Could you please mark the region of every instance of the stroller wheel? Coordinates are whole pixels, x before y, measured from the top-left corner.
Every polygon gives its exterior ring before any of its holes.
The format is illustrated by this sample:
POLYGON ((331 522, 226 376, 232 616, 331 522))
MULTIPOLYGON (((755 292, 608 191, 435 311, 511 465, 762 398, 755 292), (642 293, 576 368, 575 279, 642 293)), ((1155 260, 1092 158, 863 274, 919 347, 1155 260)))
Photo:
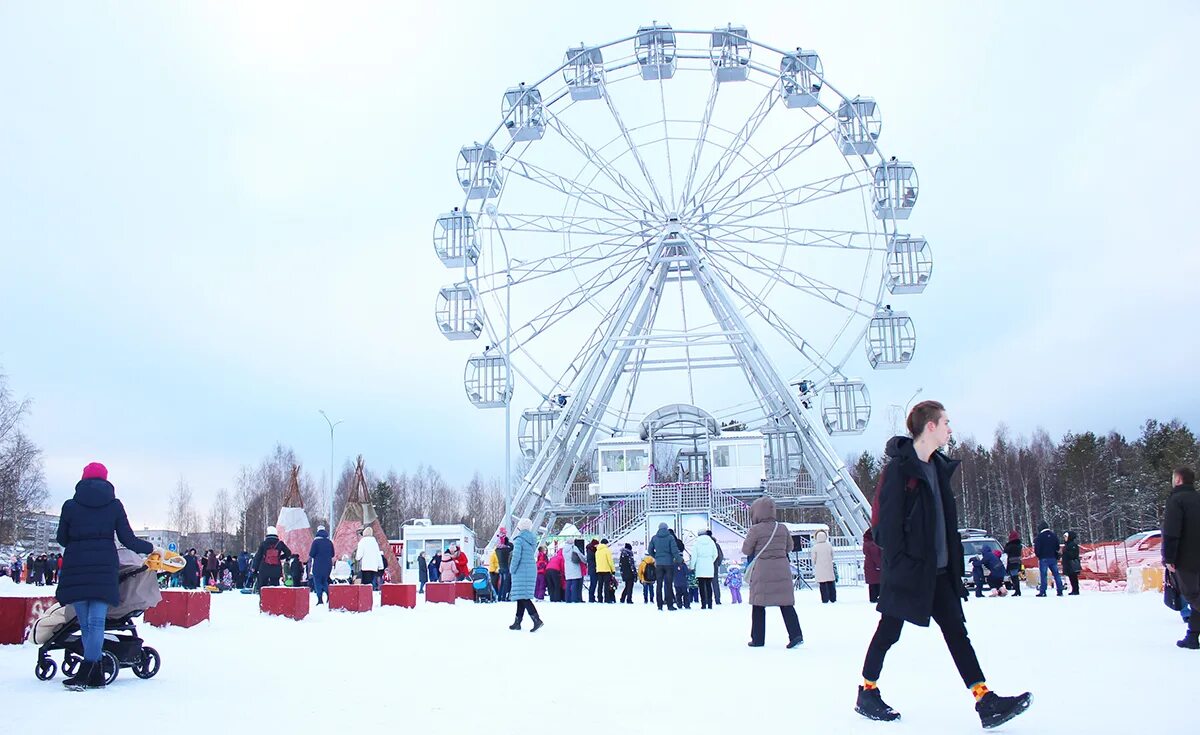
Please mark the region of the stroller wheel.
POLYGON ((67 677, 74 676, 78 669, 79 664, 82 662, 82 658, 68 652, 64 657, 62 667, 62 671, 67 677))
POLYGON ((142 651, 142 657, 141 661, 132 665, 132 671, 138 678, 145 679, 149 679, 155 676, 159 671, 161 660, 159 653, 153 647, 143 646, 142 651))
POLYGON ((111 685, 117 677, 120 667, 119 661, 115 655, 108 651, 104 651, 102 657, 102 665, 105 678, 105 686, 111 685))
POLYGON ((57 664, 51 659, 47 657, 40 658, 35 666, 35 675, 39 680, 46 681, 53 679, 57 672, 57 664))

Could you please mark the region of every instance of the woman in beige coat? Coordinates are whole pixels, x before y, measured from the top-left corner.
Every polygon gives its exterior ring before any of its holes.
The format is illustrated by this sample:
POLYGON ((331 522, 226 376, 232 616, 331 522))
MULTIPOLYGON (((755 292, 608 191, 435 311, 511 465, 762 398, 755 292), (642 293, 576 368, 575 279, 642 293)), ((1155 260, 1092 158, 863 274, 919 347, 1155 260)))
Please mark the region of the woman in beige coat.
POLYGON ((836 602, 836 577, 833 548, 828 539, 828 534, 823 530, 818 530, 811 548, 811 555, 815 579, 819 585, 822 603, 831 603, 836 602))
POLYGON ((752 503, 750 510, 751 527, 743 544, 742 551, 751 561, 751 579, 749 585, 749 601, 752 613, 752 623, 750 647, 763 647, 765 637, 765 608, 769 606, 780 607, 789 638, 788 648, 793 648, 803 643, 802 632, 794 606, 794 588, 788 555, 792 547, 792 538, 785 524, 776 521, 776 507, 773 499, 765 496, 752 503))

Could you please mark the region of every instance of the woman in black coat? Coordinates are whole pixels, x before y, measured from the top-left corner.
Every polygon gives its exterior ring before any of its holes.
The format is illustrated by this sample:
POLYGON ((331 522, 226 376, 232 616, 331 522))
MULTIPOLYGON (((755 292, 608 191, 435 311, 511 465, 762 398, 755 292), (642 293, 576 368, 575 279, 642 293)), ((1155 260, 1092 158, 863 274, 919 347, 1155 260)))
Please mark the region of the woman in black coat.
POLYGON ((107 479, 107 470, 102 464, 93 463, 85 467, 81 481, 76 485, 74 497, 62 504, 56 542, 65 549, 56 597, 60 603, 73 605, 80 625, 84 659, 75 675, 63 681, 65 687, 103 688, 105 677, 101 662, 106 614, 109 608, 119 603, 118 562, 114 533, 122 545, 136 553, 147 554, 155 550, 152 544, 137 537, 131 528, 123 505, 115 496, 115 489, 107 479))
POLYGON ((1064 543, 1062 555, 1062 563, 1063 571, 1068 577, 1072 590, 1069 595, 1079 595, 1079 575, 1081 571, 1080 546, 1073 531, 1064 532, 1064 543))

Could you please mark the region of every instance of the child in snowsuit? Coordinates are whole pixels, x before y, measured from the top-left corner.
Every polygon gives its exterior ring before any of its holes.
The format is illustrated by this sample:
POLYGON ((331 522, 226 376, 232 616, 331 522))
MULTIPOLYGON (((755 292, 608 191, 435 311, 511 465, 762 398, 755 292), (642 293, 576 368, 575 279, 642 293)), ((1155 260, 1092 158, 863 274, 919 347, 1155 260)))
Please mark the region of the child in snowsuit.
POLYGON ((695 603, 699 603, 699 586, 697 577, 694 570, 689 568, 687 581, 688 587, 688 592, 691 602, 695 603))
POLYGON ((741 604, 741 589, 743 582, 743 571, 740 565, 730 565, 724 584, 729 589, 733 604, 741 604))
POLYGON ((674 571, 673 586, 677 604, 681 603, 684 608, 690 609, 691 599, 688 589, 688 581, 689 571, 686 563, 681 563, 676 566, 674 571))

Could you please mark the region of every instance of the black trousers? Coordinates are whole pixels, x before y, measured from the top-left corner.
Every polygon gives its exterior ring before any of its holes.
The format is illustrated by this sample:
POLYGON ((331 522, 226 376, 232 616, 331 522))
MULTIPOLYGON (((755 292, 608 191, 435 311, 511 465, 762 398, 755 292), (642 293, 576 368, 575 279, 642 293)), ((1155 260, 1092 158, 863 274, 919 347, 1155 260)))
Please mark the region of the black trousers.
POLYGON ((633 577, 624 577, 623 580, 624 586, 621 593, 620 602, 631 604, 633 603, 633 589, 635 578, 633 577))
POLYGON ((837 597, 836 590, 836 586, 835 582, 820 582, 819 586, 822 603, 829 603, 836 602, 837 597))
POLYGON ((532 601, 527 599, 522 599, 517 601, 516 618, 516 622, 520 623, 523 619, 526 610, 534 622, 539 622, 540 618, 536 609, 532 601))
POLYGON ((373 585, 377 572, 372 570, 361 570, 361 583, 365 585, 373 585))
MULTIPOLYGON (((968 688, 985 680, 973 648, 969 640, 964 620, 961 600, 956 594, 949 574, 939 573, 936 579, 932 613, 932 617, 941 630, 946 644, 964 683, 968 688)), ((904 620, 882 614, 879 624, 868 648, 863 668, 863 679, 876 682, 880 676, 886 654, 892 645, 899 640, 904 620)))
POLYGON ((545 578, 550 602, 561 602, 563 598, 562 578, 561 573, 556 570, 547 570, 545 578))
POLYGON ((670 578, 673 574, 662 573, 656 579, 657 605, 660 610, 665 604, 673 608, 675 603, 673 588, 673 582, 670 578))
POLYGON ((599 580, 598 578, 598 574, 594 572, 589 572, 588 595, 588 603, 596 602, 596 594, 597 584, 599 580))
POLYGON ((719 576, 714 576, 712 579, 713 600, 717 605, 721 604, 721 585, 719 576))
POLYGON ((701 605, 701 609, 711 609, 713 604, 713 578, 698 578, 697 579, 701 605))
POLYGON ((1180 594, 1188 603, 1192 610, 1188 624, 1188 630, 1192 633, 1200 633, 1200 615, 1198 611, 1200 607, 1200 571, 1183 570, 1176 567, 1176 579, 1179 584, 1180 594))
MULTIPOLYGON (((615 603, 615 596, 613 592, 613 575, 610 571, 603 573, 597 573, 599 588, 597 598, 597 602, 615 603)), ((597 585, 597 581, 593 580, 593 585, 597 585)))
MULTIPOLYGON (((763 644, 765 640, 765 606, 751 606, 752 616, 751 642, 758 644, 763 644)), ((802 635, 801 627, 794 606, 781 606, 780 609, 788 635, 789 641, 802 635)))
POLYGON ((1067 574, 1068 578, 1070 582, 1072 594, 1079 594, 1079 574, 1067 574))
POLYGON ((868 584, 869 598, 869 603, 878 603, 880 588, 880 583, 871 583, 873 584, 868 584))

